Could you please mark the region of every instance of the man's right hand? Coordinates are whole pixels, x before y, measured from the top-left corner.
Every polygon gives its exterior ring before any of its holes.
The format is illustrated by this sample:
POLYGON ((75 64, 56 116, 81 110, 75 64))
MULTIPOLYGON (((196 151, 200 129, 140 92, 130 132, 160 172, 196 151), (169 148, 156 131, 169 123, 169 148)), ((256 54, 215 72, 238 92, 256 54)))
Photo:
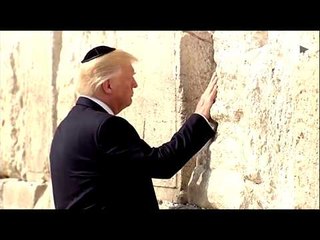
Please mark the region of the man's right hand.
POLYGON ((209 120, 211 119, 210 112, 210 110, 212 106, 215 102, 217 94, 217 87, 218 89, 217 80, 218 80, 216 72, 214 72, 208 85, 206 89, 201 96, 196 108, 195 113, 201 114, 209 120))

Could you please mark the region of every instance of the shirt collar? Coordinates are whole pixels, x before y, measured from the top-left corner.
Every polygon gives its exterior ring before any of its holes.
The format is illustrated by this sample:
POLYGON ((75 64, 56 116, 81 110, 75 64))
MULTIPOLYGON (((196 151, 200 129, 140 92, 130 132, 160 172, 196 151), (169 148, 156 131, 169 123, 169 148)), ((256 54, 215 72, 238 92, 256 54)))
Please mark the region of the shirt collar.
POLYGON ((80 97, 84 97, 89 99, 93 101, 99 105, 109 113, 109 114, 114 115, 114 114, 110 107, 105 104, 105 103, 98 99, 94 97, 90 97, 85 95, 80 95, 80 97))

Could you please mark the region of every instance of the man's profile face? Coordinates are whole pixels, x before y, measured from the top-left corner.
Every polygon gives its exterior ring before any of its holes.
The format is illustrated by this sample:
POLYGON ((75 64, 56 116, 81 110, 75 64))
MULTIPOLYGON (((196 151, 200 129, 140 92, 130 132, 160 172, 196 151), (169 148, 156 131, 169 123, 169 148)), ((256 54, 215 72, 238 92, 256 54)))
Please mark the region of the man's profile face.
POLYGON ((138 85, 134 78, 134 74, 135 74, 134 70, 131 64, 126 64, 128 65, 123 65, 122 64, 120 73, 115 76, 111 79, 112 89, 112 95, 114 102, 117 106, 117 107, 120 111, 131 104, 132 103, 133 89, 137 87, 138 85))

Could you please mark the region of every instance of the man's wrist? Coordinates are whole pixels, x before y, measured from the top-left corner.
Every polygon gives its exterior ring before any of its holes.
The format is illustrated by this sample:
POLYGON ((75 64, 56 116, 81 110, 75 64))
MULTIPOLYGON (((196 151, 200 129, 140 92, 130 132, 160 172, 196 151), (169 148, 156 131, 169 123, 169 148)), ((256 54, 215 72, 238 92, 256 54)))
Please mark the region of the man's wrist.
POLYGON ((216 132, 218 127, 218 122, 213 119, 210 117, 208 120, 209 123, 213 130, 216 132))
POLYGON ((209 125, 213 130, 215 132, 217 131, 218 123, 219 122, 217 122, 210 117, 209 119, 207 118, 203 115, 199 113, 195 113, 201 116, 206 120, 209 125))

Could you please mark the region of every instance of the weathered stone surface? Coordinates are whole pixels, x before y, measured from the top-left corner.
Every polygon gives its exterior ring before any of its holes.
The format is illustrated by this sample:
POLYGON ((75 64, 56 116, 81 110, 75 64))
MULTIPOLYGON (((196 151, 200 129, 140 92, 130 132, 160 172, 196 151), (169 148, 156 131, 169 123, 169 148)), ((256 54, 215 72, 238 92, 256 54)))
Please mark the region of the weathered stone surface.
MULTIPOLYGON (((244 198, 240 208, 319 208, 319 32, 214 32, 214 58, 217 65, 217 71, 219 78, 219 86, 217 102, 212 109, 212 116, 220 122, 218 138, 210 147, 211 156, 208 160, 210 170, 206 167, 201 170, 206 172, 221 168, 237 171, 246 182, 244 198), (304 46, 309 49, 301 53, 300 46, 304 46)), ((208 194, 212 189, 208 186, 202 190, 198 199, 206 199, 208 194)), ((215 179, 210 176, 213 187, 215 179)), ((198 201, 204 204, 203 200, 198 201)))
POLYGON ((10 178, 2 178, 4 179, 0 179, 0 209, 4 208, 3 207, 3 192, 5 183, 7 183, 9 181, 18 181, 18 179, 10 178))
POLYGON ((210 175, 208 182, 207 189, 207 197, 210 204, 213 208, 224 209, 239 209, 243 201, 244 193, 244 186, 245 188, 244 180, 241 173, 231 170, 220 168, 211 170, 210 175))
MULTIPOLYGON (((208 32, 193 31, 191 32, 185 32, 181 40, 180 47, 180 75, 179 96, 178 100, 179 106, 178 110, 179 110, 181 118, 179 125, 183 124, 187 117, 194 113, 198 101, 211 78, 211 77, 215 70, 215 64, 213 60, 213 51, 212 44, 213 46, 212 34, 208 32)), ((209 157, 208 153, 202 150, 202 154, 195 155, 192 160, 187 163, 181 171, 182 180, 181 181, 181 188, 186 192, 182 192, 181 197, 187 193, 188 185, 192 172, 198 161, 203 161, 202 158, 207 158, 209 157)), ((182 203, 185 200, 181 199, 182 203)))
POLYGON ((52 32, 24 32, 5 32, 0 34, 1 66, 1 78, 0 87, 3 94, 1 96, 1 129, 0 134, 2 151, 0 151, 1 166, 0 175, 9 176, 31 181, 44 179, 48 179, 48 152, 50 141, 52 134, 52 86, 51 82, 52 76, 52 51, 53 47, 52 36, 52 32))
POLYGON ((35 182, 18 181, 14 179, 4 183, 3 190, 3 208, 8 209, 33 209, 38 200, 42 195, 46 188, 46 184, 35 182))

